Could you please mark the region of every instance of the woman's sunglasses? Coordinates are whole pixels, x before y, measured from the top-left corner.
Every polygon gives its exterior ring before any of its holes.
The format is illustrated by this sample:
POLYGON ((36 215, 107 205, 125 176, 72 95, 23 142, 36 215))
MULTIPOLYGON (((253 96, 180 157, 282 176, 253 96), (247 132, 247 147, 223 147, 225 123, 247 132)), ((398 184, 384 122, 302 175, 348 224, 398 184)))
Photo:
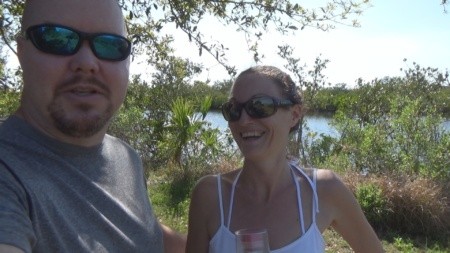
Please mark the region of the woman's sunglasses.
POLYGON ((228 101, 222 105, 222 113, 226 121, 239 121, 241 114, 243 108, 249 116, 253 118, 263 118, 268 117, 276 113, 278 107, 286 107, 290 106, 294 104, 293 102, 287 99, 277 99, 272 97, 266 96, 260 97, 255 97, 243 103, 238 103, 234 101, 228 101))
POLYGON ((131 51, 131 42, 124 37, 118 35, 105 33, 84 33, 71 28, 59 25, 47 24, 42 24, 29 27, 26 31, 26 38, 31 40, 34 46, 39 50, 46 53, 65 56, 68 55, 74 55, 80 48, 84 40, 88 40, 91 49, 95 56, 101 60, 116 61, 121 61, 127 58, 131 51))

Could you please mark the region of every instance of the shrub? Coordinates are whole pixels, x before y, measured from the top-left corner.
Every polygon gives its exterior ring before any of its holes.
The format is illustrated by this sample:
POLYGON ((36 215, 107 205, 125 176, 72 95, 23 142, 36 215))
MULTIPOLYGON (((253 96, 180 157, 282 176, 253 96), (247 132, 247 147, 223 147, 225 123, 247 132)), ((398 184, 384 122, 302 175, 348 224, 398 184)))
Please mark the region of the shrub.
POLYGON ((381 223, 386 216, 387 212, 387 205, 386 207, 387 202, 383 195, 382 190, 374 183, 364 183, 357 186, 355 194, 357 199, 360 204, 362 209, 366 216, 368 220, 375 224, 381 223))
POLYGON ((411 236, 423 236, 430 239, 438 240, 450 238, 450 183, 438 181, 426 178, 405 174, 388 174, 380 175, 370 174, 365 176, 354 172, 348 172, 343 177, 344 181, 354 193, 363 209, 367 218, 374 228, 380 233, 392 231, 411 236))

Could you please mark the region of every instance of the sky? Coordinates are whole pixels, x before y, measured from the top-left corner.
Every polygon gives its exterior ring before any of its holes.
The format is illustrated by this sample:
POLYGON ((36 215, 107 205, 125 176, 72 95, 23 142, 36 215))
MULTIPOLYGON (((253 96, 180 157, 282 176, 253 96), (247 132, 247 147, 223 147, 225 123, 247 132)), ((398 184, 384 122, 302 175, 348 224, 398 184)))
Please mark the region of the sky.
MULTIPOLYGON (((296 59, 300 58, 302 63, 312 68, 315 58, 319 56, 330 61, 324 72, 329 83, 333 84, 346 83, 348 88, 354 86, 357 79, 361 78, 365 81, 370 81, 376 78, 403 76, 400 68, 407 69, 415 62, 421 66, 437 68, 442 71, 450 70, 450 5, 446 5, 449 13, 445 14, 440 0, 371 0, 372 7, 368 8, 361 16, 357 17, 361 25, 359 28, 337 25, 335 29, 327 32, 309 28, 299 31, 295 35, 283 36, 273 33, 268 33, 263 36, 260 42, 261 52, 265 57, 260 64, 273 65, 283 69, 284 61, 278 57, 276 52, 278 44, 287 43, 293 46, 296 59), (402 61, 406 58, 407 62, 402 61)), ((212 38, 226 45, 229 49, 227 55, 229 63, 237 67, 238 72, 255 65, 252 55, 247 49, 243 35, 237 32, 231 27, 223 26, 211 18, 199 28, 212 38)), ((176 55, 202 64, 207 69, 196 79, 204 81, 208 78, 212 83, 230 78, 225 69, 211 57, 204 53, 200 58, 197 47, 190 43, 185 35, 173 28, 169 28, 167 32, 173 34, 175 38, 174 46, 176 50, 176 55)), ((149 69, 143 61, 136 58, 131 65, 131 74, 142 74, 144 78, 149 78, 149 69)), ((309 4, 308 6, 318 6, 326 0, 302 0, 298 2, 309 4)), ((16 58, 12 57, 12 64, 18 65, 16 58)))
MULTIPOLYGON (((273 33, 265 34, 260 42, 262 53, 266 56, 260 64, 268 64, 283 68, 285 62, 276 55, 276 45, 282 43, 289 43, 294 47, 295 56, 308 66, 313 67, 315 58, 319 56, 330 61, 324 73, 331 84, 346 83, 348 87, 354 86, 356 79, 361 78, 366 81, 389 76, 402 76, 401 68, 406 69, 412 66, 414 61, 423 67, 430 67, 437 68, 442 71, 450 70, 450 6, 447 6, 449 13, 445 14, 440 0, 371 0, 372 7, 368 8, 361 16, 357 17, 361 25, 359 28, 337 25, 335 29, 327 32, 306 28, 296 34, 283 37, 273 33)), ((222 26, 211 19, 204 28, 213 37, 229 47, 228 56, 229 63, 237 66, 238 73, 255 64, 251 55, 246 48, 244 37, 230 28, 222 26)), ((201 62, 207 69, 200 78, 208 78, 214 81, 229 78, 225 70, 210 57, 205 56, 199 57, 197 49, 189 44, 185 36, 173 31, 175 38, 175 45, 177 55, 201 62)), ((132 73, 141 73, 145 67, 137 61, 132 64, 132 73)), ((316 5, 323 1, 319 0, 311 1, 316 5)))

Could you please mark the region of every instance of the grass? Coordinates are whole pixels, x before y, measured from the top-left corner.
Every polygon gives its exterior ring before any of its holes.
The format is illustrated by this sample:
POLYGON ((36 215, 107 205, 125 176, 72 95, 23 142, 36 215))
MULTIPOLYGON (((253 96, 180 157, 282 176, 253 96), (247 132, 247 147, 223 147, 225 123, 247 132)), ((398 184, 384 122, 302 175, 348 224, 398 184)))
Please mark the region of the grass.
MULTIPOLYGON (((381 237, 382 242, 384 250, 389 253, 446 253, 450 252, 450 248, 440 246, 437 244, 426 245, 428 244, 421 242, 424 238, 416 238, 416 240, 398 235, 391 238, 381 237)), ((349 253, 353 252, 349 245, 344 241, 338 233, 331 229, 325 231, 323 235, 326 243, 326 252, 333 253, 349 253)))

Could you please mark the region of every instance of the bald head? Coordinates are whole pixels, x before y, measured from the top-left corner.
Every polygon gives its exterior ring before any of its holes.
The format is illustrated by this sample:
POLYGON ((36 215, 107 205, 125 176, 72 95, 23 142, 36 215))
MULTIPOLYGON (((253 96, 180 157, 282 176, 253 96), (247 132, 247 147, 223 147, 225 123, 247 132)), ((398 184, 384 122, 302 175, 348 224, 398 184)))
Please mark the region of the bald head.
POLYGON ((29 26, 46 23, 65 25, 86 32, 102 32, 113 33, 123 35, 127 35, 122 12, 116 0, 26 0, 24 12, 22 19, 22 29, 26 30, 29 26))

